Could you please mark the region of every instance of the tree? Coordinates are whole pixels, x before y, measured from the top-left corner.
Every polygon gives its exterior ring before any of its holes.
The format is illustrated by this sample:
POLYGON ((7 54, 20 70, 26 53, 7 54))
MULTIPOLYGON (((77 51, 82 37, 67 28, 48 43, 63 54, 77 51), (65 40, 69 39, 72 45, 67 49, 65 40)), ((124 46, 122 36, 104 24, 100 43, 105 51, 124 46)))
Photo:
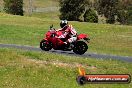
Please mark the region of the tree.
POLYGON ((128 19, 128 12, 124 10, 119 10, 117 16, 117 21, 121 23, 122 24, 127 24, 128 22, 127 23, 128 19))
POLYGON ((79 21, 79 17, 83 14, 81 13, 84 13, 85 9, 85 7, 87 0, 62 0, 58 1, 60 2, 60 8, 61 6, 60 10, 61 16, 60 14, 60 19, 66 19, 72 21, 79 21))
POLYGON ((3 0, 4 2, 4 8, 5 12, 10 13, 8 14, 19 15, 23 16, 23 11, 24 13, 23 8, 23 0, 3 0))
POLYGON ((115 17, 117 14, 117 6, 119 2, 119 0, 98 0, 98 5, 97 10, 100 15, 102 15, 103 14, 106 18, 106 22, 111 24, 115 23, 115 17))
POLYGON ((96 13, 93 9, 90 9, 86 10, 86 11, 84 15, 84 21, 86 22, 90 22, 97 23, 98 21, 98 17, 96 13))
POLYGON ((128 10, 128 22, 127 20, 128 23, 126 24, 131 24, 132 26, 132 6, 130 6, 128 10))
POLYGON ((118 11, 117 16, 117 21, 121 23, 122 24, 132 24, 132 4, 131 0, 120 0, 120 3, 118 5, 118 9, 117 13, 118 11))

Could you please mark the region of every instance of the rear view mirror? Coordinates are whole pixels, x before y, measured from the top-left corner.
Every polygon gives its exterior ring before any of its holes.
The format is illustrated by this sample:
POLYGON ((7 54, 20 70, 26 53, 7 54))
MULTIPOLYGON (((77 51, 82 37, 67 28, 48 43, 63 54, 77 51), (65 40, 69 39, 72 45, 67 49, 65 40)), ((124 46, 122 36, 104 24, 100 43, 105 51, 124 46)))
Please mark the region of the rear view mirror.
POLYGON ((55 28, 53 28, 53 23, 50 27, 50 30, 55 30, 55 28))
POLYGON ((53 23, 50 27, 51 30, 53 27, 53 23))

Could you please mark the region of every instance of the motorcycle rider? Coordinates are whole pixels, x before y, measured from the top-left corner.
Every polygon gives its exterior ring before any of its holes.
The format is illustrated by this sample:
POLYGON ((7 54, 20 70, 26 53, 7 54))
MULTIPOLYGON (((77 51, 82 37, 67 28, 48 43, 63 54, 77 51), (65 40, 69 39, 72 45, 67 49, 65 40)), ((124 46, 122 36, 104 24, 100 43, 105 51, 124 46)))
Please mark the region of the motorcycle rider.
POLYGON ((77 40, 77 34, 76 30, 71 26, 73 25, 69 25, 67 20, 62 20, 60 23, 60 27, 62 28, 57 30, 60 31, 64 31, 62 35, 57 38, 67 38, 65 37, 69 36, 67 40, 64 42, 66 46, 67 45, 69 47, 71 43, 77 40))

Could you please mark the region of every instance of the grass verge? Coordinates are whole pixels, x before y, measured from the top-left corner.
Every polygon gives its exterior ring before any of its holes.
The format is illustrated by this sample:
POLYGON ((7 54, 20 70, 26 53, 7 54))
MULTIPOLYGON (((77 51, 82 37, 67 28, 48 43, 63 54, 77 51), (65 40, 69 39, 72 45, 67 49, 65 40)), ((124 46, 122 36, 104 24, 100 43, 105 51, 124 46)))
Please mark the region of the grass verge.
MULTIPOLYGON (((88 58, 84 58, 68 56, 62 55, 54 54, 43 52, 24 51, 16 49, 0 49, 0 82, 0 87, 3 88, 80 88, 80 85, 77 84, 75 80, 78 74, 78 66, 82 65, 86 70, 87 74, 128 74, 132 75, 132 69, 131 71, 132 65, 131 63, 129 63, 113 60, 101 60, 88 58)), ((128 84, 88 84, 83 86, 83 88, 88 88, 86 87, 93 88, 118 88, 130 88, 132 87, 132 83, 128 84)))

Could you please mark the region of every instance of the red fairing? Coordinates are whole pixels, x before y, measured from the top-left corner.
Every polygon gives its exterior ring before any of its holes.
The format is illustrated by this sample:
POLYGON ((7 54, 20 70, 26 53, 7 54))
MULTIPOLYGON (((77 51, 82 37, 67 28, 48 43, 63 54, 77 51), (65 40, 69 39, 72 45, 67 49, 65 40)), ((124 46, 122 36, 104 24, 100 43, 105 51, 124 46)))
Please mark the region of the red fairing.
POLYGON ((57 37, 61 35, 62 35, 62 31, 53 31, 51 30, 46 33, 46 37, 47 38, 43 39, 53 43, 53 47, 55 48, 59 45, 63 45, 65 43, 63 41, 58 38, 57 37), (54 37, 50 37, 53 35, 54 33, 54 37))
POLYGON ((88 35, 84 34, 79 34, 77 38, 79 41, 81 39, 88 38, 88 35))
POLYGON ((50 38, 51 34, 51 32, 49 30, 46 34, 46 38, 50 38))
POLYGON ((57 36, 61 36, 63 31, 57 31, 56 34, 57 36))

